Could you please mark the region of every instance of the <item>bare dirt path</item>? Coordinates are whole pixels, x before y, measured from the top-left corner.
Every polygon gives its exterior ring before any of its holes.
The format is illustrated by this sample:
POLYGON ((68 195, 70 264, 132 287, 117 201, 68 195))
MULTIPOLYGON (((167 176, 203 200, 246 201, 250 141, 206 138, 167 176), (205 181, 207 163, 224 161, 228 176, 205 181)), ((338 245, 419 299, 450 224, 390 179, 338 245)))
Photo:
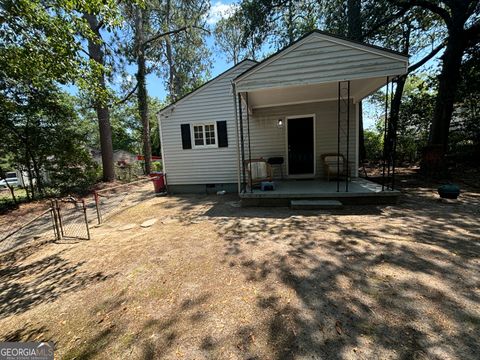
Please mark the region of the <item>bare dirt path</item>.
POLYGON ((315 211, 300 213, 285 209, 239 208, 234 197, 194 196, 145 199, 141 204, 121 210, 100 227, 92 229, 93 240, 47 244, 16 259, 2 259, 0 267, 0 340, 54 340, 58 358, 71 359, 109 358, 121 359, 476 359, 480 350, 478 335, 480 326, 480 192, 465 192, 458 202, 440 203, 431 187, 404 181, 405 194, 398 206, 352 207, 331 213, 315 211), (144 228, 139 225, 152 218, 158 219, 153 225, 144 228))

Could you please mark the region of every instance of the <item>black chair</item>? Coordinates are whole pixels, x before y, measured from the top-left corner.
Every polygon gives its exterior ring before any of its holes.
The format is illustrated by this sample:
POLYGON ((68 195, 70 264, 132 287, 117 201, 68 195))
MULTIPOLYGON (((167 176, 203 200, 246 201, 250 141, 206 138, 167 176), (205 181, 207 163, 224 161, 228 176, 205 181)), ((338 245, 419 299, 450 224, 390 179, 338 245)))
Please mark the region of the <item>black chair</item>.
POLYGON ((280 156, 276 156, 278 157, 272 157, 268 158, 267 163, 271 165, 273 169, 274 166, 279 166, 280 171, 281 175, 281 179, 283 179, 283 170, 284 158, 280 156))

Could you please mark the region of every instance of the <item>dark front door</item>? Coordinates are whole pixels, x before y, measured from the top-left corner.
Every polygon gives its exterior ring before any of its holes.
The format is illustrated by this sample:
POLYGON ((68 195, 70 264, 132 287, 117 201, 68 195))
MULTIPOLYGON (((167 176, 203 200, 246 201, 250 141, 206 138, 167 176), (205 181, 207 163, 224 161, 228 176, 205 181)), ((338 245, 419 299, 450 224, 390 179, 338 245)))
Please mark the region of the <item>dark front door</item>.
POLYGON ((314 174, 314 120, 311 116, 304 118, 289 118, 287 122, 288 140, 288 167, 289 175, 314 174))

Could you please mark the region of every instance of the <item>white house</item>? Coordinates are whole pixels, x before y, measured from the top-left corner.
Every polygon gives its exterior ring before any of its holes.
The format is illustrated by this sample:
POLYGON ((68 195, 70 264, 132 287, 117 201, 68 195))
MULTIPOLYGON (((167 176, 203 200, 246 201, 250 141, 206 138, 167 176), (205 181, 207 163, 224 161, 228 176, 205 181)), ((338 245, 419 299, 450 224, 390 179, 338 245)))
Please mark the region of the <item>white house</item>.
POLYGON ((255 202, 259 199, 285 199, 304 198, 393 196, 397 193, 357 178, 359 163, 358 150, 359 102, 398 76, 407 73, 408 57, 396 52, 330 35, 320 31, 313 31, 289 46, 260 62, 245 60, 160 111, 158 115, 164 165, 169 191, 173 193, 216 191, 221 189, 238 192, 242 198, 255 202), (273 166, 274 191, 262 191, 252 186, 252 160, 272 158, 283 159, 283 164, 273 166), (326 181, 328 165, 325 159, 336 159, 339 172, 334 181, 326 181), (345 166, 346 171, 340 171, 339 161, 345 166))

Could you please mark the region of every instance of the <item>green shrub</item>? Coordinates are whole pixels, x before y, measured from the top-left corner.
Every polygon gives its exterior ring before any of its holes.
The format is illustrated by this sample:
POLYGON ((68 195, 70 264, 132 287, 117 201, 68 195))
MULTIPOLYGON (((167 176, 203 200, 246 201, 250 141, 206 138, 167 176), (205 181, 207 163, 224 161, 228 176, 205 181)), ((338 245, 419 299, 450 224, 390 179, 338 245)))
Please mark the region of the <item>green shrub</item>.
POLYGON ((377 161, 382 159, 383 155, 383 134, 375 130, 367 129, 364 132, 364 140, 365 144, 366 156, 367 160, 373 161, 377 161))

